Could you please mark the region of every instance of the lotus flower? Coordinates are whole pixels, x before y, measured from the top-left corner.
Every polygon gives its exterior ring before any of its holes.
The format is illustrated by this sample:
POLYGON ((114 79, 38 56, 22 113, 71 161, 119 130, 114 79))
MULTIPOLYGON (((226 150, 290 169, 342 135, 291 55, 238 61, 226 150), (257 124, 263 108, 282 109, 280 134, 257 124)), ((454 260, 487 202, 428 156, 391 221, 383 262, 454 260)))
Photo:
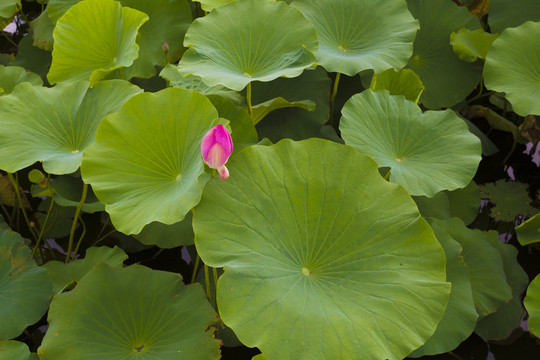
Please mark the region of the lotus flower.
POLYGON ((201 144, 201 151, 203 160, 210 168, 217 169, 220 175, 221 181, 229 177, 229 172, 225 165, 233 150, 233 144, 230 133, 226 130, 224 126, 220 124, 212 128, 204 137, 201 144))

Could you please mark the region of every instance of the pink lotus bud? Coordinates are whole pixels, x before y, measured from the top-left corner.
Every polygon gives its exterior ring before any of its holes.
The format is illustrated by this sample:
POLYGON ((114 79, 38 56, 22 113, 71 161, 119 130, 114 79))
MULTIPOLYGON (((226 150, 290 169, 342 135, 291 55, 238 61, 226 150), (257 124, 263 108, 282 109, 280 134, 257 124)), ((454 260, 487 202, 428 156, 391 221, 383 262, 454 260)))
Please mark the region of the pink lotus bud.
POLYGON ((167 42, 163 42, 162 47, 163 52, 167 53, 169 50, 169 46, 167 42))
POLYGON ((224 126, 220 124, 212 128, 204 137, 201 144, 201 151, 204 162, 211 168, 217 169, 222 180, 223 180, 229 177, 229 172, 225 165, 233 150, 233 144, 230 133, 226 130, 224 126))

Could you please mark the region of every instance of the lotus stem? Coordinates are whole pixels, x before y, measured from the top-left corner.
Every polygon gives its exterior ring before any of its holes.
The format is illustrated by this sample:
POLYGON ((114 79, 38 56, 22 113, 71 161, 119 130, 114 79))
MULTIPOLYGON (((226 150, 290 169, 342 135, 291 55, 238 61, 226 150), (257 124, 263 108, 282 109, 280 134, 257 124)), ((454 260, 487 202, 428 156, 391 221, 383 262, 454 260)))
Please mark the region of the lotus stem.
POLYGON ((211 296, 209 277, 209 269, 207 264, 205 262, 204 264, 205 279, 206 287, 206 291, 207 297, 210 303, 212 305, 211 296))
POLYGON ((197 258, 196 256, 193 272, 191 278, 191 283, 194 283, 195 281, 196 276, 200 261, 200 257, 197 253, 197 258))
POLYGON ((217 283, 218 279, 217 268, 212 268, 213 272, 214 288, 215 307, 216 311, 217 309, 217 283))
POLYGON ((71 253, 73 245, 73 241, 77 223, 78 221, 79 216, 84 203, 86 200, 88 188, 88 184, 84 183, 82 193, 81 199, 76 209, 75 215, 72 224, 69 238, 67 254, 66 256, 65 263, 69 263, 71 257, 71 253))
POLYGON ((78 253, 79 249, 79 248, 86 233, 86 227, 85 222, 81 219, 83 218, 79 218, 79 222, 80 221, 83 228, 82 233, 78 241, 73 254, 72 261, 75 260, 76 254, 78 253))
POLYGON ((37 249, 38 249, 43 236, 45 233, 45 229, 47 225, 54 204, 54 200, 55 199, 51 198, 51 202, 44 221, 42 225, 41 226, 40 232, 34 248, 31 255, 34 257, 34 255, 37 249))
POLYGON ((250 117, 252 117, 253 113, 253 111, 251 101, 251 94, 252 90, 251 87, 251 83, 248 83, 247 85, 246 102, 247 100, 248 110, 250 117))
POLYGON ((35 240, 37 241, 37 238, 35 234, 32 226, 26 213, 22 199, 19 189, 19 184, 18 182, 13 175, 14 174, 7 172, 8 176, 14 188, 16 195, 17 201, 16 208, 19 207, 22 211, 24 217, 30 232, 35 240))
POLYGON ((333 124, 333 116, 334 108, 335 98, 337 94, 338 87, 341 73, 337 72, 336 75, 334 82, 333 89, 333 91, 331 95, 330 104, 330 123, 333 124))

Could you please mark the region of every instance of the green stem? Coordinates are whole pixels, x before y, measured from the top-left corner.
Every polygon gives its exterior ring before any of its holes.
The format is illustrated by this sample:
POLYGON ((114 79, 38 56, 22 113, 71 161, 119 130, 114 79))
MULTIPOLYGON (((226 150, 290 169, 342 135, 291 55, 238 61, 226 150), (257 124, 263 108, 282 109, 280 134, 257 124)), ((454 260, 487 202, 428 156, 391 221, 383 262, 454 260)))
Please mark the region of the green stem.
POLYGON ((9 213, 3 204, 0 201, 0 206, 4 212, 6 216, 6 220, 8 221, 6 221, 9 225, 11 222, 11 215, 10 217, 9 213))
POLYGON ((246 100, 247 102, 249 115, 252 117, 253 113, 252 105, 251 100, 251 95, 252 91, 251 87, 251 83, 248 83, 247 86, 246 100))
POLYGON ((209 276, 209 272, 208 265, 204 263, 205 278, 206 288, 207 298, 209 299, 210 303, 211 304, 212 304, 210 287, 209 276))
POLYGON ((42 225, 41 226, 40 232, 35 246, 32 252, 32 257, 34 257, 34 255, 37 249, 38 249, 42 238, 45 233, 44 231, 47 225, 54 204, 54 200, 55 199, 51 198, 51 202, 44 221, 42 225))
POLYGON ((18 48, 18 44, 13 41, 3 30, 2 32, 3 36, 14 46, 17 48, 18 48))
POLYGON ((110 231, 96 240, 93 244, 92 246, 95 246, 100 242, 109 236, 117 231, 118 230, 114 229, 110 231))
POLYGON ((333 124, 333 116, 334 108, 335 98, 337 94, 340 77, 341 74, 338 72, 336 75, 334 82, 333 89, 330 100, 330 123, 333 124))
POLYGON ((24 217, 30 232, 35 240, 37 241, 37 238, 31 225, 23 205, 21 194, 20 194, 18 181, 13 177, 13 174, 8 172, 8 176, 14 188, 16 195, 17 199, 17 203, 16 208, 18 205, 22 211, 24 217))
POLYGON ((385 173, 384 180, 390 181, 389 180, 389 179, 391 175, 391 170, 390 168, 386 174, 385 173))
POLYGON ((451 351, 447 353, 449 354, 455 358, 459 360, 463 360, 463 358, 462 358, 458 355, 451 351))
POLYGON ((195 262, 193 271, 191 279, 191 283, 194 283, 195 281, 196 276, 198 269, 200 261, 200 258, 198 254, 195 261, 195 262))
POLYGON ((86 233, 86 227, 85 222, 81 219, 83 218, 79 218, 79 222, 80 221, 83 228, 82 233, 78 241, 73 254, 72 261, 74 261, 77 253, 78 253, 80 246, 84 237, 86 233))
POLYGON ((218 279, 217 268, 212 268, 213 272, 214 290, 215 306, 216 311, 217 309, 217 283, 218 279))
POLYGON ((65 263, 68 263, 71 257, 71 253, 73 245, 74 236, 79 216, 83 205, 85 201, 87 196, 88 184, 84 183, 82 193, 81 199, 76 209, 75 215, 72 224, 70 233, 67 253, 65 261, 65 263))

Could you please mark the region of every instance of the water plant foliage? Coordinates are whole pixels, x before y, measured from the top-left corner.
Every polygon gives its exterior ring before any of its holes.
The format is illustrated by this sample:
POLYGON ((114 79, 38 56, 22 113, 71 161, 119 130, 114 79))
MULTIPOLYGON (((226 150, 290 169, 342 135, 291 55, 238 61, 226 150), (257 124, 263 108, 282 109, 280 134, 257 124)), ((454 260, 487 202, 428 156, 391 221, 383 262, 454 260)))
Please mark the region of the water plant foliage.
POLYGON ((460 345, 474 341, 487 342, 540 336, 539 221, 540 61, 540 8, 536 1, 385 0, 236 0, 8 0, 0 5, 0 200, 0 358, 58 360, 146 359, 367 360, 418 358, 448 353, 457 358, 470 358, 460 345))

